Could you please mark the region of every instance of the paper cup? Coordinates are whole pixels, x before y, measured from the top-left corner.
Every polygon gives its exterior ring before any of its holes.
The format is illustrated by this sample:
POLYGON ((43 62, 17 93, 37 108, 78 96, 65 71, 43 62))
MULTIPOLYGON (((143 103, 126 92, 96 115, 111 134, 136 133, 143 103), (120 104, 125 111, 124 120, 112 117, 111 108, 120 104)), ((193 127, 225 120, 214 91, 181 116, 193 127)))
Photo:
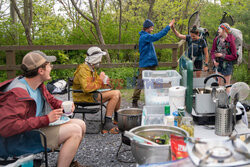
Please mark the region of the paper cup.
POLYGON ((103 81, 104 84, 107 84, 108 78, 109 78, 106 74, 105 77, 103 81))
POLYGON ((62 104, 64 111, 65 114, 70 114, 72 112, 72 108, 73 102, 71 101, 64 101, 62 104))

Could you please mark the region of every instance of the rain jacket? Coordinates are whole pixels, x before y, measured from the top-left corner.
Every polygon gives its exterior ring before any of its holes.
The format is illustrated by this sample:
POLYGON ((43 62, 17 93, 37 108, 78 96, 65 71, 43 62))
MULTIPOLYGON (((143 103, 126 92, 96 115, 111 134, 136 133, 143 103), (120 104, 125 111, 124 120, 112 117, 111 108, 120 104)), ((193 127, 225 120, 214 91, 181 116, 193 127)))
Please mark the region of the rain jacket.
MULTIPOLYGON (((229 48, 231 52, 232 53, 228 53, 226 54, 224 59, 227 61, 233 61, 237 59, 237 52, 235 42, 235 38, 232 34, 228 34, 227 38, 224 40, 230 44, 230 48, 229 48)), ((214 39, 213 44, 211 51, 211 56, 213 60, 216 59, 215 54, 217 50, 217 39, 220 37, 218 36, 214 39)))
POLYGON ((79 65, 74 74, 73 87, 73 89, 83 90, 83 93, 73 93, 73 98, 75 102, 95 102, 94 97, 93 99, 93 94, 89 92, 95 91, 103 86, 103 83, 96 71, 92 69, 89 65, 85 64, 80 64, 82 65, 79 65))
POLYGON ((144 67, 158 66, 158 62, 155 50, 153 43, 153 42, 157 41, 167 34, 170 29, 170 26, 168 25, 162 30, 158 33, 155 34, 151 34, 147 32, 142 30, 143 31, 139 32, 140 36, 139 43, 139 50, 140 54, 139 67, 143 68, 144 67))
POLYGON ((36 104, 35 100, 31 98, 27 90, 25 85, 18 80, 23 77, 18 77, 13 79, 0 83, 0 157, 8 155, 21 155, 27 153, 34 153, 39 152, 43 149, 41 143, 40 136, 37 132, 32 132, 31 130, 40 128, 45 127, 49 125, 49 119, 47 115, 51 110, 56 109, 61 107, 62 101, 56 99, 49 93, 44 84, 42 84, 38 87, 40 88, 45 102, 42 113, 43 113, 43 116, 36 117, 36 104), (7 147, 2 148, 6 145, 7 147), (5 149, 8 148, 8 150, 5 149))

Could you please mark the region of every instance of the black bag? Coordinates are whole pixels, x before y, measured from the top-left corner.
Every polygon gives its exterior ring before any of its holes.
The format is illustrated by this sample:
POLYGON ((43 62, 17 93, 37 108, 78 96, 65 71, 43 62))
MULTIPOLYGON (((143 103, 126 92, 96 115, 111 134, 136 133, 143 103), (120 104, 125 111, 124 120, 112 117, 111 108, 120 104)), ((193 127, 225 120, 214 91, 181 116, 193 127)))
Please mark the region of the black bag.
POLYGON ((67 93, 67 82, 65 80, 61 79, 57 79, 52 81, 46 84, 48 85, 46 86, 48 90, 51 94, 63 94, 67 93))

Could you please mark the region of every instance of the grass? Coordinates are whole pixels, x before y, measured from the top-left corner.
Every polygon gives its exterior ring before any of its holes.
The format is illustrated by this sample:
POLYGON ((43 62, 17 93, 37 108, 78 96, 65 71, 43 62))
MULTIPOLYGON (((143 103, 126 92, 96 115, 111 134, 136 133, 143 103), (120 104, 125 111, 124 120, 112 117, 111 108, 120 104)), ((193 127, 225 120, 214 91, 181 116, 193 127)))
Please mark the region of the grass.
MULTIPOLYGON (((135 89, 121 89, 120 92, 121 90, 122 98, 126 100, 126 101, 131 103, 132 102, 132 98, 134 90, 135 89)), ((141 92, 140 101, 141 101, 145 102, 144 93, 143 89, 141 92)))

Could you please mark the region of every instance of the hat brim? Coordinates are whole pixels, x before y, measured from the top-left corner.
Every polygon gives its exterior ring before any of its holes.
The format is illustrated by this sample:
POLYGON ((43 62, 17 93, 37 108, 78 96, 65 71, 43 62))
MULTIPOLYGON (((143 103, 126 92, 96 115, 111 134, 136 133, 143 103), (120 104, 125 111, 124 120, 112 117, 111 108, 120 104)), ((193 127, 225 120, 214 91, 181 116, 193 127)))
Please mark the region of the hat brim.
POLYGON ((47 61, 51 63, 51 62, 55 62, 57 60, 56 56, 47 56, 45 57, 46 61, 47 61))

